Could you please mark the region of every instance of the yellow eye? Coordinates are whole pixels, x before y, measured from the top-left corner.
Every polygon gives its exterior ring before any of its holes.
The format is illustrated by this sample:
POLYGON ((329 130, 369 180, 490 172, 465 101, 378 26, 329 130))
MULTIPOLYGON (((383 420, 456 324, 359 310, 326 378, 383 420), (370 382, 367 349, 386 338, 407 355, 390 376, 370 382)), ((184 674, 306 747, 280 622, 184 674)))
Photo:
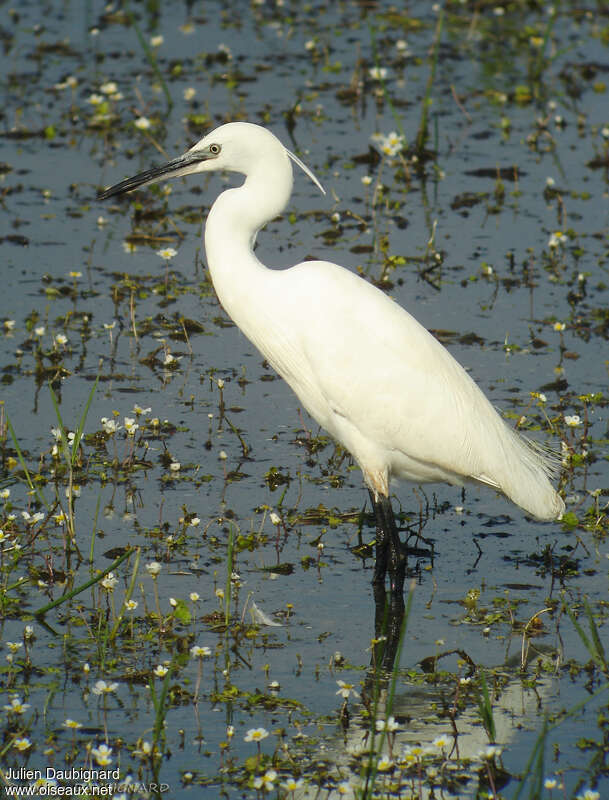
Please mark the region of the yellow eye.
POLYGON ((214 155, 218 155, 221 151, 221 145, 217 144, 214 143, 209 146, 209 152, 214 155))

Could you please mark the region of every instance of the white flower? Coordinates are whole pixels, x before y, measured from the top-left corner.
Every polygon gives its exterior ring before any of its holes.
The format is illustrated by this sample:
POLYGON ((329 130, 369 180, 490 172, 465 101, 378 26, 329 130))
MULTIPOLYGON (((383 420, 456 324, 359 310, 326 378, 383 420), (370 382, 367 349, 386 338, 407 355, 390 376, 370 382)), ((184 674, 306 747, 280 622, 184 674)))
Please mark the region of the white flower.
POLYGON ((304 782, 302 778, 296 779, 291 776, 284 781, 280 784, 281 788, 289 792, 294 792, 303 786, 304 782))
POLYGON ((570 427, 578 427, 581 423, 581 418, 577 415, 565 415, 564 419, 566 424, 570 427))
POLYGON ((138 601, 136 601, 131 599, 125 602, 125 606, 126 610, 130 611, 134 611, 137 609, 138 605, 138 601))
POLYGON ((124 417, 124 424, 126 432, 130 436, 134 436, 136 432, 140 425, 136 423, 134 418, 124 417))
POLYGON ((553 328, 556 332, 560 332, 564 331, 566 327, 565 323, 558 322, 554 322, 553 328))
POLYGON ((26 737, 19 737, 13 740, 13 747, 22 752, 30 748, 31 746, 31 741, 26 737))
POLYGON ((559 231, 552 233, 548 241, 548 246, 550 249, 554 249, 558 247, 566 238, 565 234, 559 231))
POLYGON ((272 769, 265 771, 264 775, 256 777, 253 783, 254 787, 258 789, 263 788, 267 791, 271 791, 274 786, 274 782, 277 778, 277 774, 275 770, 272 769))
POLYGON ((385 79, 387 77, 388 71, 386 68, 380 67, 375 66, 375 67, 370 68, 368 73, 370 77, 374 80, 380 81, 385 79))
POLYGON ((64 346, 67 342, 68 341, 66 336, 62 334, 57 334, 55 337, 55 343, 61 346, 64 346))
POLYGON ((68 728, 66 729, 76 730, 82 727, 82 723, 73 720, 67 717, 63 724, 63 727, 68 728))
POLYGON ((157 665, 154 669, 153 671, 154 675, 160 678, 161 678, 165 677, 168 672, 168 668, 163 665, 157 665))
POLYGON ((339 687, 338 691, 335 693, 342 696, 345 700, 349 698, 350 694, 355 697, 359 697, 359 695, 355 689, 353 684, 347 683, 341 680, 338 680, 337 683, 339 687))
POLYGON ((369 175, 366 175, 362 176, 361 181, 364 186, 369 186, 372 182, 373 178, 369 175))
POLYGON ((156 35, 150 38, 150 45, 153 47, 158 47, 162 45, 164 41, 164 37, 161 35, 156 35))
POLYGON ((145 567, 147 571, 152 577, 156 577, 161 572, 162 566, 159 562, 155 561, 148 563, 145 567))
POLYGON ((193 99, 195 97, 196 93, 196 89, 192 87, 188 87, 183 90, 183 96, 184 100, 189 101, 193 99))
POLYGON ((383 755, 377 763, 377 769, 382 772, 391 769, 393 766, 393 762, 387 755, 383 755))
POLYGON ((109 591, 111 591, 118 585, 119 581, 111 571, 102 579, 101 583, 102 587, 109 591))
POLYGON ((268 737, 269 733, 267 730, 261 727, 248 730, 244 739, 245 742, 253 742, 251 741, 259 742, 268 737))
POLYGON ((200 595, 196 592, 191 592, 188 598, 192 601, 190 602, 196 603, 200 599, 200 595))
POLYGON ((576 800, 600 800, 600 793, 587 788, 583 793, 576 795, 576 800))
POLYGON ((123 427, 117 424, 116 420, 105 417, 101 417, 101 421, 103 429, 106 434, 113 434, 120 430, 123 427))
POLYGON ((142 130, 147 130, 152 126, 150 121, 147 117, 141 116, 134 120, 134 125, 137 129, 142 130))
POLYGON ((181 466, 180 462, 175 461, 170 463, 169 467, 170 471, 174 472, 178 472, 181 468, 181 466))
POLYGON ((395 720, 395 719, 392 715, 385 720, 382 719, 376 720, 376 730, 379 732, 385 730, 389 732, 394 732, 400 728, 399 724, 395 720))
POLYGON ((98 696, 115 692, 118 687, 118 683, 114 682, 108 683, 104 680, 98 680, 95 684, 92 689, 93 693, 98 696))
POLYGON ((30 706, 30 704, 22 703, 21 698, 14 696, 11 700, 10 705, 4 705, 3 709, 9 713, 19 714, 20 715, 25 713, 30 706))
POLYGON ((501 755, 502 748, 496 745, 488 745, 484 750, 480 751, 479 756, 484 759, 489 760, 501 755))
POLYGON ((91 753, 99 766, 107 766, 111 764, 112 760, 111 755, 113 749, 104 744, 103 744, 96 748, 92 748, 91 753))
POLYGON ((157 255, 165 260, 169 260, 173 258, 177 255, 177 250, 171 247, 167 247, 159 250, 156 253, 157 255))
POLYGON ((116 82, 107 82, 100 86, 100 91, 105 94, 110 95, 115 95, 118 89, 116 82))
POLYGON ((211 656, 211 650, 209 647, 205 646, 194 645, 190 650, 191 657, 203 659, 202 658, 211 656))

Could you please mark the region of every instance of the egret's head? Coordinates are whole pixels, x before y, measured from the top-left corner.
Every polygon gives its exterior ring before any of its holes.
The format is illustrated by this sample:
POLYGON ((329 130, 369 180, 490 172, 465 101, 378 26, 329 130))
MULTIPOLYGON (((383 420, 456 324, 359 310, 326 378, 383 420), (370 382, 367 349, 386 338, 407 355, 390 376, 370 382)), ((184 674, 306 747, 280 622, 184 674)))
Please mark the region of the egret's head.
POLYGON ((154 167, 108 188, 98 195, 98 199, 104 199, 127 192, 154 182, 201 172, 224 170, 241 173, 247 175, 256 165, 264 165, 272 157, 288 157, 301 167, 325 195, 325 191, 313 173, 268 130, 252 123, 234 122, 222 125, 207 135, 181 156, 161 166, 154 167))

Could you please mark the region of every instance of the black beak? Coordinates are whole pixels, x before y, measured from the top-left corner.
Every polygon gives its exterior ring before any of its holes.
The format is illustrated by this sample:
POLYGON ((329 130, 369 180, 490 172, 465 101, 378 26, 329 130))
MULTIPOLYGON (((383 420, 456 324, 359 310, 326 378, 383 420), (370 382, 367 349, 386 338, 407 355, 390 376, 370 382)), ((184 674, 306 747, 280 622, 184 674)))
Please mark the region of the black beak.
POLYGON ((133 190, 137 188, 162 179, 167 179, 189 174, 194 171, 194 165, 214 157, 205 151, 189 152, 169 162, 164 165, 153 167, 132 177, 126 179, 106 189, 97 195, 97 200, 104 200, 133 190))

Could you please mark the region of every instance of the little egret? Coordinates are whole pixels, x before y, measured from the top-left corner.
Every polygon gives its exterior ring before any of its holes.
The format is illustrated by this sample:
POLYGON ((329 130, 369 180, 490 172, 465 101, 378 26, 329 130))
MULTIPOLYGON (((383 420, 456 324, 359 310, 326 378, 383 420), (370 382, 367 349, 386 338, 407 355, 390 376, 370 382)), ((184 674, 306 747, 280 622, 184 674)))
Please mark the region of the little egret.
POLYGON ((234 121, 216 128, 180 157, 114 185, 98 195, 103 200, 159 180, 219 170, 244 174, 243 185, 223 191, 210 208, 204 238, 208 266, 218 299, 230 317, 288 384, 314 419, 345 447, 359 464, 373 504, 377 528, 374 582, 378 588, 388 571, 392 595, 403 591, 405 561, 389 497, 392 477, 418 482, 481 483, 500 491, 535 518, 549 521, 560 517, 565 505, 551 484, 552 461, 506 424, 473 380, 443 346, 405 310, 372 284, 332 262, 306 261, 285 270, 268 269, 253 252, 258 231, 286 208, 293 186, 292 160, 324 191, 314 174, 269 131, 255 124, 234 121))

